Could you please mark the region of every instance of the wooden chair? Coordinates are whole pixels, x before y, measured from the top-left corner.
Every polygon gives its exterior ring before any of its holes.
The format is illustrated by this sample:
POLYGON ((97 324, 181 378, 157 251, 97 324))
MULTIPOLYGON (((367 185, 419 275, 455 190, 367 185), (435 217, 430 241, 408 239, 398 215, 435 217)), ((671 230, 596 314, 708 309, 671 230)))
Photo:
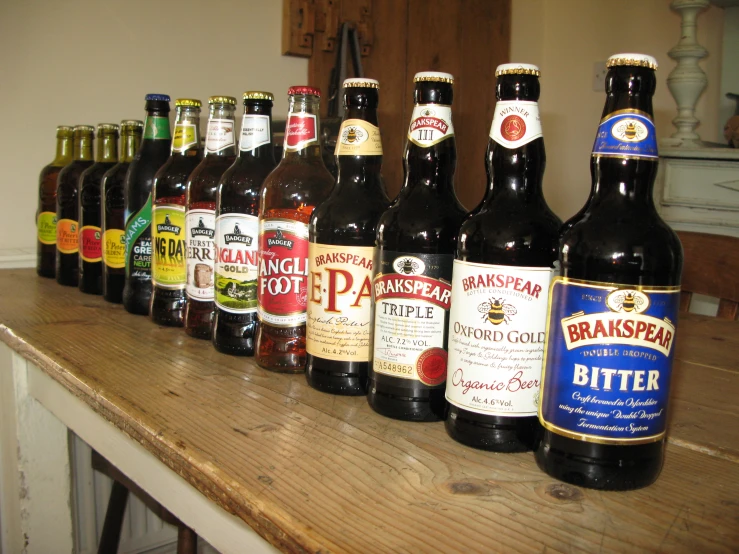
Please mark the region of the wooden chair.
POLYGON ((702 294, 720 299, 717 317, 725 319, 737 320, 739 313, 739 238, 721 235, 678 231, 677 233, 682 243, 684 252, 684 265, 682 279, 682 290, 680 304, 680 311, 687 311, 693 293, 702 294))

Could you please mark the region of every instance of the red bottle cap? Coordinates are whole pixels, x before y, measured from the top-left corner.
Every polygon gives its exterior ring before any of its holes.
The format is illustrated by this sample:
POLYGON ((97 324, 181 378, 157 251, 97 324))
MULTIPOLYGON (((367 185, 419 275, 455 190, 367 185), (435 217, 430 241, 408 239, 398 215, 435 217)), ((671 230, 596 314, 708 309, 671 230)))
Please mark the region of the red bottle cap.
POLYGON ((288 89, 288 95, 312 95, 316 96, 320 98, 321 94, 320 89, 316 87, 304 86, 293 86, 288 89))

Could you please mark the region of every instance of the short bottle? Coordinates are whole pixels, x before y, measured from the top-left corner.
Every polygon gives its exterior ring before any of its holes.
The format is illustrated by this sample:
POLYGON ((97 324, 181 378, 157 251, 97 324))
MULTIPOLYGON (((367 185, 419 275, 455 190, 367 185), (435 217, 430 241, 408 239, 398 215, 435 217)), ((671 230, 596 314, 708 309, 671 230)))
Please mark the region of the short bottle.
POLYGON ((138 120, 122 120, 121 125, 121 145, 119 162, 104 174, 101 184, 101 195, 103 204, 101 209, 102 223, 103 296, 106 301, 117 303, 121 303, 125 279, 125 228, 124 205, 124 181, 127 170, 140 145, 143 129, 143 122, 138 120))
POLYGON ((80 174, 94 163, 93 156, 94 127, 85 125, 74 126, 74 160, 60 171, 57 179, 56 210, 57 225, 56 230, 56 259, 55 270, 57 283, 68 286, 78 286, 79 224, 79 210, 78 199, 80 174))
POLYGON ((482 204, 464 222, 459 232, 453 272, 446 396, 450 406, 445 426, 451 437, 468 446, 497 452, 516 452, 532 450, 541 430, 537 416, 544 345, 548 291, 557 257, 560 220, 549 208, 543 196, 542 181, 546 158, 538 105, 540 90, 538 67, 528 64, 503 64, 496 69, 496 105, 486 153, 488 188, 482 204))
POLYGON ((250 91, 243 94, 244 109, 238 156, 219 181, 216 208, 215 246, 216 252, 214 289, 215 305, 212 341, 217 351, 233 355, 250 356, 254 354, 254 343, 258 324, 257 305, 258 243, 259 228, 258 219, 261 187, 265 179, 276 166, 271 123, 274 96, 270 92, 250 91))
POLYGON ((56 154, 54 160, 42 169, 39 176, 37 220, 37 263, 36 267, 38 275, 51 278, 55 277, 56 250, 56 193, 58 176, 63 167, 72 162, 73 156, 73 128, 69 126, 58 126, 56 132, 56 154))
POLYGON ((161 94, 149 94, 145 96, 147 116, 145 122, 143 140, 139 149, 129 166, 124 182, 125 237, 126 242, 125 279, 123 294, 123 305, 128 312, 140 315, 148 315, 152 288, 151 277, 152 252, 151 229, 151 213, 152 209, 151 192, 154 176, 169 156, 171 143, 171 135, 168 115, 170 110, 170 96, 161 94))
POLYGON ((214 312, 215 217, 218 183, 223 174, 233 163, 236 157, 235 122, 234 118, 236 99, 228 96, 211 96, 209 100, 210 111, 205 142, 205 156, 193 171, 187 180, 186 201, 187 281, 186 287, 187 299, 184 321, 185 330, 188 335, 207 340, 211 340, 214 312))
POLYGON ((371 357, 371 313, 373 254, 378 221, 390 204, 381 176, 382 146, 377 114, 379 98, 379 83, 374 79, 354 78, 343 82, 345 112, 339 132, 335 151, 338 169, 338 180, 328 199, 316 208, 311 219, 309 231, 308 295, 306 337, 306 375, 309 385, 324 392, 345 395, 365 395, 367 391, 368 368, 371 357))
POLYGON ((374 317, 373 360, 369 370, 368 402, 375 411, 385 416, 412 421, 433 421, 445 418, 447 405, 444 397, 447 368, 447 345, 453 259, 459 230, 466 213, 457 198, 454 189, 456 158, 455 132, 452 120, 453 78, 449 73, 421 72, 414 77, 414 107, 409 128, 404 159, 405 182, 397 198, 379 220, 374 258, 374 317))
POLYGON ((96 162, 82 173, 80 177, 79 210, 79 290, 84 293, 101 295, 103 291, 102 232, 101 183, 105 173, 118 163, 118 148, 119 128, 118 124, 98 124, 97 129, 97 149, 96 162))
POLYGON ((545 431, 534 453, 539 467, 555 478, 584 487, 609 490, 629 490, 649 485, 657 478, 663 463, 671 373, 677 324, 683 254, 677 234, 658 216, 653 199, 653 186, 659 164, 652 105, 656 84, 656 60, 643 54, 618 54, 607 60, 606 101, 591 157, 592 192, 587 207, 571 225, 564 227, 559 246, 559 272, 550 288, 550 304, 539 417, 545 431))
POLYGON ((185 286, 186 282, 186 248, 185 221, 186 188, 188 177, 204 157, 200 139, 200 124, 201 102, 196 99, 176 99, 176 117, 170 157, 156 173, 152 189, 152 241, 153 245, 152 272, 152 293, 150 309, 150 316, 153 322, 161 325, 183 327, 186 302, 185 286))
POLYGON ((309 224, 314 208, 327 198, 334 185, 334 179, 325 167, 321 152, 319 114, 320 90, 314 87, 299 86, 288 89, 289 109, 286 125, 282 159, 277 167, 265 180, 261 193, 259 223, 259 240, 260 260, 257 295, 260 325, 257 333, 255 359, 259 366, 274 371, 291 373, 304 372, 306 363, 305 332, 308 286, 307 275, 309 224))

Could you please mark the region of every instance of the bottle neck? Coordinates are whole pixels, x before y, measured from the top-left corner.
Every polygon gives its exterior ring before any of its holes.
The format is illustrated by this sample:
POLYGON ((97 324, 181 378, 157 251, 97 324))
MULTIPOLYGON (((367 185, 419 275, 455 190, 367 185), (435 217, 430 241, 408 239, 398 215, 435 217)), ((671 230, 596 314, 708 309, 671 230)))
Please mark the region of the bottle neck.
POLYGON ((57 138, 56 149, 56 154, 52 164, 54 166, 63 166, 72 161, 74 151, 73 142, 73 136, 69 135, 64 135, 57 138))
POLYGON ((80 136, 75 147, 75 161, 93 161, 93 136, 91 133, 80 136))
POLYGON ((205 156, 236 156, 237 152, 237 147, 235 137, 235 110, 234 106, 223 104, 216 104, 211 105, 205 144, 205 156))
POLYGON ((295 161, 314 163, 323 165, 320 137, 319 97, 311 95, 294 95, 289 97, 289 106, 284 139, 282 159, 288 162, 295 161))
POLYGON ((133 160, 141 142, 141 132, 124 132, 122 136, 121 157, 120 162, 130 163, 133 160))
POLYGON ((239 158, 246 160, 258 160, 275 165, 274 146, 272 128, 272 101, 247 101, 244 106, 244 111, 239 146, 239 158))
POLYGON ((104 163, 113 163, 118 161, 118 137, 117 133, 101 133, 98 137, 96 161, 104 163))
POLYGON ((198 156, 202 149, 201 144, 200 121, 200 109, 196 107, 178 107, 176 116, 174 136, 172 141, 171 152, 172 155, 181 155, 187 157, 198 156))
POLYGON ((159 140, 171 140, 171 136, 168 116, 169 112, 162 110, 148 110, 144 126, 143 137, 144 142, 159 140))
POLYGON ((378 186, 381 181, 380 176, 383 157, 379 137, 379 132, 374 129, 378 127, 377 104, 377 89, 370 89, 368 94, 357 94, 345 93, 345 112, 339 137, 336 157, 338 169, 337 181, 336 186, 337 190, 345 190, 350 188, 373 189, 378 186), (346 125, 347 120, 357 120, 367 122, 366 128, 359 124, 346 125), (359 132, 370 136, 358 136, 359 132), (376 154, 368 154, 368 152, 379 152, 376 154), (366 101, 373 98, 371 102, 366 101))
POLYGON ((620 158, 601 156, 593 156, 591 163, 592 189, 589 204, 592 208, 602 204, 608 208, 615 205, 629 204, 633 206, 640 205, 654 208, 653 193, 653 188, 658 166, 657 161, 643 158, 620 158))

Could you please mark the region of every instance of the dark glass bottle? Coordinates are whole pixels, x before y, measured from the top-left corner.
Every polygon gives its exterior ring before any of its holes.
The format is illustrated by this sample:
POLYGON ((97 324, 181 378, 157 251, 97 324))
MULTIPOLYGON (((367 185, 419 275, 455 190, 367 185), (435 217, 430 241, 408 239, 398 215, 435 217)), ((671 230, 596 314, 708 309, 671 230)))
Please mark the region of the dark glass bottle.
POLYGON ((235 124, 234 118, 236 99, 228 96, 211 96, 209 100, 210 111, 205 143, 205 156, 189 177, 187 184, 187 211, 186 215, 187 241, 187 302, 185 310, 184 325, 186 333, 193 337, 211 340, 215 305, 214 300, 215 228, 215 214, 218 186, 219 181, 223 174, 233 163, 236 157, 235 124))
POLYGON ((260 319, 255 348, 255 360, 259 366, 273 371, 292 373, 305 371, 305 331, 307 296, 308 226, 313 210, 327 198, 334 185, 334 179, 325 166, 321 153, 319 113, 320 90, 313 87, 298 86, 289 88, 289 110, 287 118, 282 161, 265 180, 261 191, 259 231, 260 265, 258 279, 258 312, 260 319))
POLYGON ((338 173, 337 183, 328 199, 317 207, 312 216, 309 231, 309 276, 306 339, 306 375, 309 385, 324 392, 346 395, 364 395, 367 391, 368 368, 371 357, 371 288, 373 253, 378 221, 390 204, 381 176, 382 147, 377 114, 379 98, 379 83, 371 79, 346 79, 343 84, 345 112, 338 136, 336 150, 338 173))
POLYGON ((215 306, 212 340, 214 347, 219 351, 228 354, 250 356, 254 354, 254 341, 258 325, 257 308, 258 239, 259 231, 258 219, 261 188, 265 178, 276 166, 272 133, 271 118, 274 96, 268 92, 251 91, 244 93, 244 112, 238 156, 219 181, 216 210, 216 253, 214 286, 215 306))
POLYGON ((125 231, 126 250, 125 267, 125 281, 123 293, 123 305, 128 312, 140 315, 148 315, 152 287, 151 274, 152 245, 151 240, 151 191, 154 177, 156 173, 169 156, 171 143, 171 136, 168 116, 170 96, 161 94, 148 94, 146 98, 146 107, 147 112, 142 143, 129 167, 124 181, 125 231))
POLYGON ((103 285, 103 297, 107 301, 121 304, 125 278, 125 228, 124 205, 124 181, 128 168, 140 145, 143 131, 143 122, 138 120, 122 120, 121 125, 121 152, 119 162, 104 174, 101 184, 101 195, 103 200, 101 229, 102 233, 103 285))
POLYGON ((450 406, 445 425, 451 437, 466 445, 491 451, 514 452, 531 450, 541 431, 537 415, 546 322, 548 290, 557 256, 560 221, 549 208, 543 196, 542 183, 546 159, 538 106, 540 88, 538 67, 527 64, 504 64, 497 68, 496 105, 486 153, 488 188, 482 204, 465 221, 460 229, 454 266, 452 289, 453 302, 450 315, 449 357, 446 396, 450 406))
POLYGON ((186 188, 188 177, 204 157, 200 139, 200 124, 201 102, 196 99, 177 99, 175 127, 171 155, 155 176, 152 191, 152 240, 154 252, 152 262, 152 281, 153 285, 150 310, 152 321, 161 325, 183 327, 187 297, 185 293, 186 277, 186 252, 185 219, 186 188))
POLYGON ((552 477, 577 485, 599 489, 626 490, 645 486, 657 479, 663 460, 670 378, 679 300, 679 286, 683 259, 679 238, 657 214, 653 199, 653 189, 658 163, 652 104, 656 83, 654 58, 639 54, 618 54, 607 61, 606 100, 591 159, 592 195, 586 210, 561 236, 559 252, 560 276, 554 278, 550 295, 549 322, 539 416, 545 431, 535 453, 538 465, 552 477))
POLYGON ((409 128, 404 159, 405 182, 397 198, 381 218, 378 226, 374 262, 374 317, 373 360, 369 370, 368 400, 371 407, 380 414, 399 419, 415 421, 434 421, 444 418, 447 404, 444 397, 447 363, 448 324, 451 292, 452 267, 458 232, 466 214, 454 192, 454 176, 456 165, 456 149, 451 110, 453 95, 453 77, 447 73, 421 72, 414 77, 414 108, 409 128))
POLYGON ((118 149, 119 127, 115 124, 98 124, 97 129, 97 149, 96 162, 82 173, 80 177, 79 210, 80 245, 79 260, 79 280, 78 287, 81 292, 91 294, 103 294, 102 276, 103 268, 102 256, 101 205, 101 182, 105 173, 118 163, 118 149))
POLYGON ((42 169, 39 176, 39 194, 37 214, 37 275, 45 277, 55 278, 56 248, 56 193, 58 176, 62 168, 71 163, 73 156, 73 128, 69 126, 58 126, 56 133, 56 155, 53 161, 42 169))
POLYGON ((93 152, 94 130, 93 126, 79 125, 74 127, 74 160, 60 171, 57 179, 56 208, 57 225, 56 230, 56 279, 59 284, 70 286, 78 286, 79 221, 78 203, 79 179, 82 172, 93 164, 93 152))

